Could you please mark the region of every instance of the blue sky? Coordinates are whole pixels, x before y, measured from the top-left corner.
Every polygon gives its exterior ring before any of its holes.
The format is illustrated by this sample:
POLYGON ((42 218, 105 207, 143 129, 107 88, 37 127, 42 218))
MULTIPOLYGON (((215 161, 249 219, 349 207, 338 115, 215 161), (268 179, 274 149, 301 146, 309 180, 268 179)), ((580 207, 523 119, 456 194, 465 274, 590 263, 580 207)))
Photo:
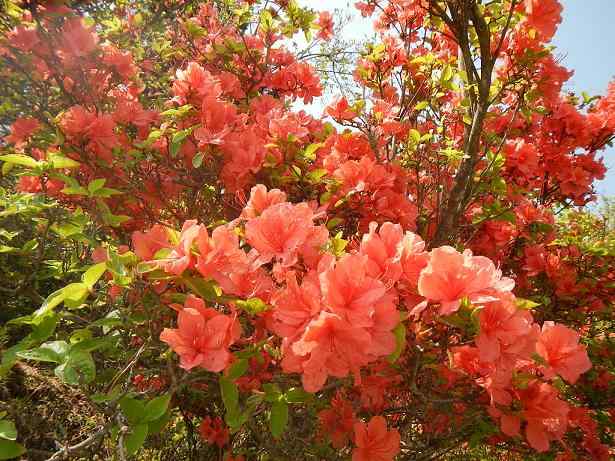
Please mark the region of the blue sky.
MULTIPOLYGON (((556 55, 561 58, 566 67, 576 71, 566 87, 577 92, 585 91, 593 95, 605 94, 608 83, 615 77, 615 54, 613 50, 615 43, 615 0, 560 0, 564 6, 563 21, 558 30, 554 43, 557 47, 556 55)), ((360 39, 370 32, 371 20, 361 18, 352 5, 358 0, 298 0, 301 4, 317 10, 330 10, 337 9, 353 13, 354 19, 343 31, 342 35, 347 39, 360 39)), ((605 180, 595 183, 598 194, 615 196, 615 148, 603 152, 605 163, 609 169, 605 180)))
MULTIPOLYGON (((575 72, 568 85, 572 89, 579 92, 586 91, 591 94, 604 94, 609 82, 615 75, 615 61, 613 51, 615 40, 615 0, 561 0, 564 6, 563 21, 558 30, 554 43, 557 47, 557 54, 562 57, 564 65, 575 72)), ((603 153, 608 170, 606 179, 595 184, 599 194, 615 196, 615 149, 609 149, 603 153)))

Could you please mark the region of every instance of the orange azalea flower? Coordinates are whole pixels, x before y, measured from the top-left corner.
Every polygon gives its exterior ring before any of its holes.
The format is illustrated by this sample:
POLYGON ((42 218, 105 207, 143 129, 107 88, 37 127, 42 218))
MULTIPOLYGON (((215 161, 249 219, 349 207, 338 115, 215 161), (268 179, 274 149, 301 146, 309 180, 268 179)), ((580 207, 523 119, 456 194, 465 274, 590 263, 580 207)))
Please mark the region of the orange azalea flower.
POLYGON ((395 429, 388 431, 385 418, 379 416, 374 416, 367 426, 364 422, 355 423, 354 427, 355 435, 355 442, 358 447, 353 450, 352 457, 352 461, 392 461, 396 455, 400 452, 400 433, 395 429))
POLYGON ((165 328, 160 335, 160 339, 168 344, 180 357, 180 366, 187 370, 199 366, 209 371, 219 372, 225 369, 231 360, 232 356, 228 348, 239 339, 241 332, 240 326, 235 317, 222 314, 211 308, 207 308, 202 300, 193 296, 189 296, 185 303, 184 308, 178 313, 178 329, 165 328))
POLYGON ((536 346, 536 350, 540 356, 544 358, 550 368, 547 372, 547 375, 553 375, 553 371, 558 374, 567 381, 574 384, 582 374, 589 370, 592 365, 587 354, 586 347, 578 343, 579 339, 579 334, 567 327, 551 322, 545 322, 544 324, 536 346))

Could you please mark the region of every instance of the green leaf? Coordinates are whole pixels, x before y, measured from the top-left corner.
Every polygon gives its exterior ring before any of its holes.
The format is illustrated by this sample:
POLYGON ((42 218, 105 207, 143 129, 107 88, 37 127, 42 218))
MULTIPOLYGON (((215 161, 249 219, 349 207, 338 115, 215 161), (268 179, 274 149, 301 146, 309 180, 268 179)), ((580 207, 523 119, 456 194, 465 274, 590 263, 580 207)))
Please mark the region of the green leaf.
POLYGON ((122 215, 114 215, 111 211, 109 207, 104 201, 99 198, 96 201, 97 205, 100 210, 104 223, 113 227, 117 227, 124 222, 130 220, 130 216, 122 215))
POLYGON ((65 287, 63 297, 64 295, 64 301, 71 300, 76 300, 81 299, 84 295, 88 293, 88 286, 83 283, 74 283, 65 287))
POLYGON ((235 354, 237 358, 243 359, 247 359, 255 357, 262 360, 262 357, 259 352, 261 351, 266 342, 265 339, 254 344, 251 344, 244 349, 236 352, 235 354))
POLYGON ((341 256, 343 253, 348 243, 348 241, 342 238, 342 232, 338 232, 335 237, 330 240, 331 248, 331 249, 336 256, 341 256))
POLYGON ((295 174, 298 178, 301 178, 303 175, 301 168, 300 168, 296 165, 292 165, 291 168, 295 174))
POLYGON ((189 19, 184 22, 185 29, 192 38, 198 38, 196 39, 203 37, 206 33, 206 29, 200 26, 195 22, 189 19))
POLYGON ((17 431, 15 426, 13 422, 6 420, 0 420, 0 439, 11 440, 16 440, 17 436, 17 431))
POLYGON ((261 394, 252 394, 246 399, 247 409, 247 413, 252 413, 263 401, 263 395, 261 394))
POLYGON ((33 324, 33 330, 29 337, 33 340, 39 342, 44 341, 52 335, 55 330, 58 321, 58 317, 55 313, 44 317, 38 324, 33 324))
POLYGON ((92 331, 86 328, 81 328, 83 329, 78 329, 74 331, 72 335, 70 337, 69 342, 72 344, 84 343, 85 342, 91 340, 92 336, 93 336, 92 331))
POLYGON ((453 71, 452 66, 448 65, 442 70, 441 81, 441 82, 445 82, 451 80, 453 76, 453 71))
POLYGON ((477 418, 474 424, 475 430, 473 434, 468 438, 468 443, 471 448, 475 448, 481 445, 481 441, 487 437, 497 432, 497 428, 492 423, 479 418, 477 418))
POLYGON ((67 361, 58 366, 54 371, 57 377, 67 384, 74 385, 86 384, 93 381, 95 377, 96 371, 95 365, 91 355, 89 352, 76 350, 69 353, 67 361))
POLYGON ((123 194, 123 192, 119 190, 116 189, 103 187, 94 192, 92 195, 96 197, 104 198, 108 198, 114 195, 118 195, 123 194))
POLYGON ((70 345, 65 341, 60 340, 56 341, 51 341, 43 344, 40 348, 46 348, 55 352, 59 356, 63 358, 66 357, 70 349, 70 345))
POLYGON ((15 345, 3 351, 2 358, 0 362, 0 377, 6 376, 18 359, 18 353, 32 347, 38 343, 47 339, 54 332, 57 321, 57 316, 53 315, 49 315, 33 321, 31 316, 22 317, 24 324, 30 324, 34 327, 32 332, 15 345))
POLYGON ((14 164, 24 166, 30 168, 35 168, 41 165, 41 162, 39 162, 33 158, 29 156, 21 154, 9 154, 0 156, 0 160, 14 164))
POLYGON ((12 169, 13 169, 14 165, 13 163, 6 162, 2 164, 2 170, 1 168, 2 175, 8 175, 12 169))
POLYGON ((168 411, 159 418, 153 421, 149 422, 148 434, 154 435, 160 433, 164 429, 171 419, 172 412, 168 411))
POLYGON ((65 287, 56 291, 49 295, 40 308, 34 312, 33 319, 41 318, 54 309, 54 308, 68 299, 79 299, 88 292, 88 286, 83 283, 71 283, 65 287))
POLYGON ((103 349, 117 342, 117 338, 113 336, 103 336, 96 338, 85 338, 77 341, 71 345, 71 353, 80 351, 85 352, 91 352, 99 349, 103 349))
POLYGON ((406 329, 403 323, 399 323, 393 331, 396 341, 396 347, 395 351, 388 356, 387 359, 390 363, 394 363, 398 360, 406 345, 406 329))
POLYGON ((145 416, 145 406, 142 401, 136 399, 128 396, 124 396, 119 402, 120 407, 124 415, 131 424, 135 424, 140 422, 144 420, 145 416))
POLYGON ((242 415, 239 405, 239 393, 237 385, 229 379, 221 375, 220 380, 220 386, 222 398, 226 410, 225 421, 227 424, 233 431, 238 430, 247 419, 246 415, 242 415))
POLYGON ((37 239, 31 239, 24 244, 21 249, 21 252, 26 253, 38 248, 38 243, 37 239))
POLYGON ((328 171, 324 169, 316 169, 311 171, 306 175, 306 179, 314 183, 318 183, 322 178, 328 174, 328 171))
POLYGON ((144 141, 143 145, 148 147, 152 145, 163 135, 163 131, 158 129, 157 129, 150 132, 147 139, 144 141))
POLYGON ((222 292, 215 282, 198 277, 191 277, 185 276, 181 278, 187 286, 195 293, 200 297, 208 301, 216 301, 222 294, 222 292))
POLYGON ((500 220, 509 222, 513 224, 517 223, 516 222, 516 217, 515 213, 511 211, 508 211, 504 213, 499 217, 500 220))
POLYGON ((265 397, 263 398, 267 401, 272 403, 278 401, 282 398, 282 393, 278 385, 274 383, 266 383, 262 385, 265 392, 265 397))
POLYGON ((111 401, 117 399, 121 392, 121 387, 118 385, 111 389, 106 393, 102 392, 100 393, 96 393, 90 396, 91 400, 96 403, 101 403, 111 401))
POLYGON ((23 359, 56 363, 61 363, 65 361, 65 358, 69 350, 69 345, 64 341, 52 341, 44 344, 37 348, 20 352, 17 353, 17 356, 23 359))
POLYGON ((260 26, 264 32, 270 31, 273 27, 274 22, 270 11, 266 9, 263 9, 260 13, 260 20, 259 22, 260 26))
POLYGON ((131 219, 131 217, 126 215, 114 215, 110 213, 108 214, 104 214, 103 217, 103 221, 107 224, 113 227, 117 227, 121 225, 123 223, 131 219))
POLYGON ((189 113, 193 108, 194 107, 188 104, 187 105, 179 106, 181 107, 166 110, 161 113, 162 116, 177 117, 182 117, 189 113))
POLYGON ((95 393, 90 396, 91 401, 95 403, 99 404, 110 401, 111 399, 107 394, 103 393, 95 393))
POLYGON ((226 377, 230 380, 235 380, 239 378, 244 375, 248 371, 249 363, 247 359, 240 359, 235 361, 228 371, 226 377))
POLYGON ((270 431, 274 438, 278 438, 281 437, 285 430, 288 422, 289 415, 288 408, 288 404, 284 401, 278 401, 273 403, 271 408, 269 422, 270 431))
POLYGON ((97 191, 103 187, 105 186, 106 180, 105 178, 98 178, 100 179, 95 179, 90 182, 87 187, 88 191, 90 195, 94 195, 96 191, 97 191))
POLYGON ((312 394, 306 392, 303 388, 299 387, 293 387, 288 390, 285 394, 285 400, 289 403, 304 403, 312 398, 312 394))
POLYGON ((64 306, 69 309, 75 309, 80 307, 83 305, 89 294, 90 289, 87 285, 83 284, 83 288, 81 290, 74 293, 66 297, 64 301, 64 306))
POLYGON ((103 328, 103 333, 106 334, 110 328, 115 326, 122 325, 123 323, 119 310, 115 310, 110 312, 103 318, 94 321, 91 325, 95 326, 99 326, 103 328))
POLYGON ((156 420, 162 417, 166 412, 170 401, 171 395, 163 395, 155 398, 148 402, 145 406, 145 416, 144 418, 147 422, 156 420))
POLYGON ((90 288, 92 288, 100 278, 107 270, 106 262, 102 262, 92 266, 83 274, 82 279, 83 283, 90 288))
POLYGON ((31 346, 32 342, 26 339, 24 339, 15 345, 3 351, 2 357, 0 363, 0 377, 6 376, 18 359, 17 354, 31 346))
POLYGON ((0 237, 7 239, 9 241, 11 240, 21 233, 21 231, 18 231, 12 232, 2 228, 0 228, 0 237))
POLYGON ((226 423, 233 433, 239 430, 244 423, 248 421, 250 415, 246 412, 243 413, 238 410, 236 413, 227 413, 225 416, 225 421, 226 423))
POLYGON ((76 161, 57 153, 49 153, 47 157, 49 165, 53 168, 56 169, 79 168, 80 163, 76 161))
POLYGON ((199 168, 202 164, 205 154, 206 153, 200 152, 199 152, 193 157, 192 164, 194 168, 199 168))
POLYGON ((421 139, 421 135, 419 131, 415 129, 411 129, 409 132, 408 136, 409 140, 412 140, 412 142, 414 145, 418 145, 420 143, 421 139))
POLYGON ((7 460, 15 458, 25 453, 26 449, 20 444, 14 441, 10 440, 4 440, 0 439, 0 460, 7 460))
POLYGON ((88 193, 87 189, 81 186, 73 186, 71 187, 67 187, 61 190, 62 193, 69 195, 88 195, 88 193))
POLYGON ((148 424, 138 424, 138 425, 131 427, 131 432, 124 439, 124 445, 126 449, 127 455, 132 455, 136 453, 143 445, 148 434, 148 424))
MULTIPOLYGON (((506 192, 507 188, 506 183, 504 179, 500 177, 495 177, 491 182, 491 189, 495 192, 500 194, 504 194, 506 192)), ((510 212, 511 213, 512 213, 514 217, 514 213, 510 212)))
POLYGON ((169 149, 171 157, 175 158, 180 149, 184 141, 192 132, 195 127, 191 127, 174 133, 171 140, 171 144, 169 149))
POLYGON ((537 303, 528 299, 521 298, 517 297, 515 301, 516 302, 516 306, 520 309, 530 310, 540 305, 540 303, 537 303))
POLYGON ((305 151, 304 152, 304 157, 310 160, 315 160, 316 158, 316 151, 324 145, 324 143, 313 143, 306 147, 305 151))
POLYGON ((231 380, 223 376, 221 376, 219 381, 220 385, 221 394, 224 405, 228 413, 237 413, 239 409, 239 393, 237 385, 231 380))
POLYGON ((427 101, 421 101, 415 105, 415 109, 416 111, 420 111, 428 107, 429 106, 429 102, 427 101))
POLYGON ((255 315, 269 310, 270 306, 259 298, 255 297, 247 300, 236 300, 236 306, 240 308, 253 315, 255 315))
POLYGON ((7 15, 13 19, 18 20, 23 17, 24 10, 18 6, 16 0, 10 0, 4 2, 5 12, 7 15))
POLYGON ((324 192, 319 198, 319 202, 322 206, 323 205, 329 201, 332 197, 332 193, 328 191, 326 192, 324 192))
POLYGON ((84 225, 76 220, 71 220, 61 223, 56 223, 51 226, 51 230, 61 237, 64 238, 68 238, 73 236, 77 236, 82 233, 84 229, 84 225))
POLYGON ((333 229, 344 222, 344 221, 342 218, 336 217, 327 221, 326 225, 327 229, 331 230, 333 229))

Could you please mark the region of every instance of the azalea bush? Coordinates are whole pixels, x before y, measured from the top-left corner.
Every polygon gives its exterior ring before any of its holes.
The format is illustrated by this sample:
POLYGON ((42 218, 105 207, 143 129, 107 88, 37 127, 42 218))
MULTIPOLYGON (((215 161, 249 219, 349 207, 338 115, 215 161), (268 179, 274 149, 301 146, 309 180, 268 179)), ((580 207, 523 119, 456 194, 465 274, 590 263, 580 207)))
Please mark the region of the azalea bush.
POLYGON ((0 22, 0 115, 2 175, 0 233, 2 319, 0 459, 94 459, 344 460, 369 461, 452 459, 609 459, 613 453, 615 383, 613 306, 615 299, 613 224, 584 207, 597 198, 592 183, 606 174, 600 153, 615 137, 615 82, 600 97, 562 91, 572 73, 561 65, 550 42, 561 20, 562 6, 557 0, 371 0, 355 4, 360 14, 373 19, 374 40, 353 47, 340 39, 338 16, 290 0, 8 1, 0 22), (50 442, 32 445, 32 429, 17 407, 16 375, 45 376, 50 386, 85 403, 90 419, 77 431, 50 429, 50 442))

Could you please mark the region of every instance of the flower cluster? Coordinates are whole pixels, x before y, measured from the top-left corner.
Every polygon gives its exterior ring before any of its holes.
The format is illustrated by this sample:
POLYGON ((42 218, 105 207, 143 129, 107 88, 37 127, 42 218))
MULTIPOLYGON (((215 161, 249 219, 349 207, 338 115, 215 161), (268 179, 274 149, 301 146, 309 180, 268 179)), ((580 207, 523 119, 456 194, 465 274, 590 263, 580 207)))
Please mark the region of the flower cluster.
MULTIPOLYGON (((240 218, 232 224, 215 228, 210 238, 205 227, 193 221, 186 223, 172 244, 169 231, 159 226, 145 234, 135 233, 133 238, 137 254, 169 273, 180 276, 188 270, 219 283, 224 293, 248 299, 257 297, 272 306, 263 315, 268 329, 281 338, 281 369, 287 373, 300 373, 305 391, 316 392, 322 389, 329 377, 342 378, 353 374, 355 384, 361 384, 361 369, 393 353, 398 345, 393 331, 401 321, 399 306, 403 301, 417 319, 424 314, 446 316, 458 314, 471 306, 477 311, 478 331, 474 345, 452 347, 452 366, 469 374, 490 396, 490 413, 499 420, 504 433, 512 436, 519 433, 521 422, 525 422, 528 442, 539 451, 547 450, 550 440, 560 439, 567 429, 569 406, 559 399, 556 389, 547 382, 558 376, 572 384, 591 367, 585 348, 579 344, 579 335, 566 326, 546 322, 541 329, 512 293, 514 282, 504 276, 488 258, 445 246, 426 252, 421 238, 393 223, 372 224, 356 249, 337 257, 326 249, 330 238, 326 227, 316 224, 319 214, 307 203, 291 204, 280 190, 268 190, 260 185, 254 187, 240 218), (524 411, 513 411, 518 401, 524 411)), ((236 307, 230 302, 230 315, 206 307, 201 299, 189 296, 178 314, 178 329, 165 329, 160 336, 180 356, 182 368, 189 369, 198 366, 210 371, 222 371, 231 364, 229 348, 240 338, 236 307)), ((348 432, 342 424, 332 437, 334 445, 342 445, 348 432)), ((336 418, 333 414, 322 413, 323 425, 336 418)), ((361 440, 367 437, 364 429, 359 429, 361 440)))
POLYGON ((483 305, 478 314, 479 333, 475 340, 476 346, 459 346, 452 349, 452 365, 474 377, 477 383, 487 391, 490 397, 490 414, 499 419, 503 433, 512 436, 519 435, 522 420, 527 423, 525 431, 529 444, 539 451, 547 451, 551 440, 560 440, 568 427, 569 405, 559 398, 558 391, 547 382, 558 375, 573 385, 591 366, 585 347, 579 344, 579 335, 566 326, 545 322, 542 329, 535 323, 530 312, 519 308, 513 295, 506 294, 483 305), (514 410, 520 405, 523 411, 514 410))

